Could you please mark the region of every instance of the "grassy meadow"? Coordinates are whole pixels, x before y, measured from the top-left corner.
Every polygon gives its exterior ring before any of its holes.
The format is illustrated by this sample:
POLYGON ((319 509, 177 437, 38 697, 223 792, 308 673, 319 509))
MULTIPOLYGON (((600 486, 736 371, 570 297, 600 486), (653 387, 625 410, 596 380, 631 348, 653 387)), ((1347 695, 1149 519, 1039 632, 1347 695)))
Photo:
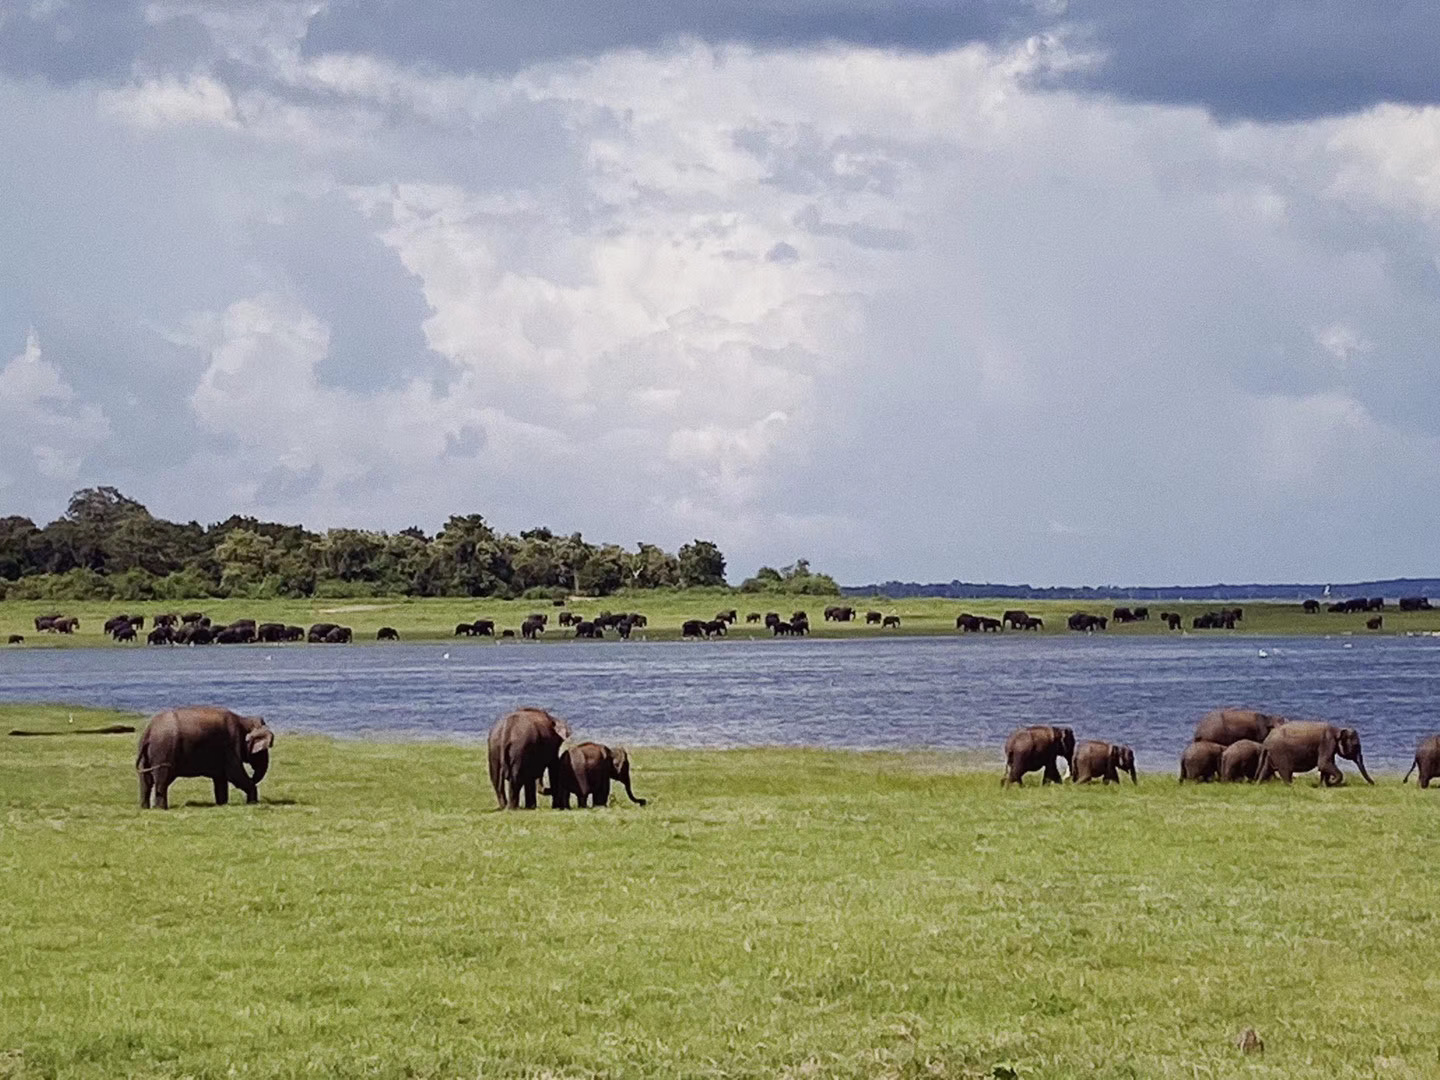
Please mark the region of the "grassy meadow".
MULTIPOLYGON (((380 626, 397 628, 402 641, 452 640, 456 623, 493 618, 498 629, 518 629, 526 614, 543 611, 552 615, 544 641, 571 640, 573 632, 559 627, 555 618, 563 609, 592 616, 606 610, 646 613, 650 625, 634 639, 671 640, 678 638, 683 621, 695 618, 711 619, 719 611, 735 608, 742 619, 727 635, 738 639, 771 637, 763 625, 744 623, 745 614, 775 611, 787 618, 797 609, 810 615, 812 635, 829 637, 956 634, 955 617, 962 612, 998 618, 1005 609, 1020 608, 1044 620, 1046 634, 1067 634, 1066 618, 1076 610, 1109 615, 1118 602, 847 598, 801 597, 780 594, 732 595, 697 590, 648 592, 600 598, 573 598, 567 608, 554 607, 547 601, 470 598, 382 598, 277 600, 213 599, 178 602, 66 601, 0 601, 0 643, 17 633, 26 637, 25 646, 73 647, 112 644, 103 633, 104 620, 121 611, 150 617, 158 613, 202 610, 220 624, 246 617, 306 626, 323 621, 352 626, 357 642, 373 641, 380 626), (902 618, 899 629, 882 629, 859 620, 849 623, 824 622, 821 612, 836 601, 902 618), (35 632, 33 618, 51 612, 79 616, 81 629, 71 636, 35 632)), ((1234 631, 1189 631, 1191 617, 1220 608, 1220 603, 1150 604, 1151 621, 1110 627, 1110 635, 1170 634, 1154 615, 1165 609, 1181 613, 1186 631, 1204 635, 1372 634, 1365 627, 1366 613, 1306 615, 1298 604, 1245 603, 1243 623, 1234 631)), ((1384 611, 1384 633, 1440 632, 1440 610, 1403 613, 1392 607, 1384 611)), ((460 638, 461 644, 494 645, 492 640, 460 638)))
MULTIPOLYGON (((281 732, 259 806, 212 807, 208 780, 177 781, 169 813, 137 810, 133 734, 0 740, 0 1077, 1100 1077, 1432 1077, 1440 1073, 1440 978, 1434 966, 1440 896, 1431 861, 1439 796, 1385 775, 1375 787, 1177 785, 1171 776, 1142 775, 1139 786, 999 789, 997 767, 962 755, 753 750, 731 752, 634 750, 635 786, 650 806, 494 814, 482 746, 292 738, 281 732), (1234 1040, 1248 1026, 1264 1040, 1264 1053, 1242 1055, 1234 1040)), ((0 709, 0 729, 99 726, 127 718, 98 710, 11 706, 0 709)))

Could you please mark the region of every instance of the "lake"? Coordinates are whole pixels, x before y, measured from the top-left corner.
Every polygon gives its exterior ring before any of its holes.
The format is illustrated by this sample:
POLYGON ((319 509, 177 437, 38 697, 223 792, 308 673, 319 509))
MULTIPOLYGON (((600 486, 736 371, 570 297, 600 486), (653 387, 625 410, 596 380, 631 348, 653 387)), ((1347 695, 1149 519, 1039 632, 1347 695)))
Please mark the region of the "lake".
POLYGON ((1418 735, 1440 729, 1440 638, 1112 638, 1100 635, 1047 638, 1007 635, 990 637, 675 643, 572 642, 563 644, 403 645, 8 650, 0 654, 0 701, 55 701, 153 712, 172 704, 215 703, 266 716, 277 731, 372 737, 482 739, 496 716, 519 704, 539 704, 567 718, 577 737, 639 745, 718 747, 785 744, 856 748, 960 748, 998 752, 1008 731, 1023 723, 1069 723, 1079 738, 1103 738, 1133 745, 1144 768, 1170 770, 1201 713, 1221 704, 1246 704, 1294 717, 1323 718, 1360 730, 1368 764, 1406 768, 1418 735))

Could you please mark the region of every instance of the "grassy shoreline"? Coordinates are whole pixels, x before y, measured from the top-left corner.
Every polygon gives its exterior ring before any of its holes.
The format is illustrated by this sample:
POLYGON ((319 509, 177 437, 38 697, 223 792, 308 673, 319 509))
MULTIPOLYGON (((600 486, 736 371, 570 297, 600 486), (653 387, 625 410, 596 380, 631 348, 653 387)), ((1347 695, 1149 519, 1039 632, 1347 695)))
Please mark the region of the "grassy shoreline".
MULTIPOLYGON (((635 750, 635 787, 652 805, 580 812, 492 813, 482 745, 298 738, 281 733, 259 806, 211 807, 208 781, 179 781, 169 814, 136 809, 132 735, 0 741, 0 1076, 980 1077, 1405 1076, 1435 1075, 1440 979, 1429 969, 1440 893, 1429 867, 1436 795, 1385 778, 1375 787, 1179 786, 1168 776, 1142 774, 1140 786, 999 789, 996 770, 972 755, 801 750, 635 750), (1249 1026, 1265 1039, 1265 1054, 1243 1057, 1231 1040, 1249 1026)), ((125 714, 56 706, 0 709, 0 728, 121 722, 125 714)))
MULTIPOLYGON (((1109 615, 1116 603, 990 600, 967 601, 925 598, 893 600, 845 599, 862 613, 869 610, 901 616, 899 629, 884 629, 858 621, 848 623, 824 622, 821 612, 836 599, 772 594, 717 596, 713 593, 654 592, 574 601, 565 609, 539 602, 456 598, 384 598, 277 600, 210 599, 179 602, 0 601, 0 643, 17 633, 27 639, 22 647, 142 647, 137 644, 118 646, 103 634, 104 620, 120 611, 147 616, 147 628, 155 613, 201 609, 221 624, 245 617, 305 626, 324 621, 352 626, 357 643, 372 643, 380 626, 394 626, 403 642, 442 641, 459 645, 494 645, 497 640, 454 637, 456 623, 493 618, 497 627, 517 630, 527 613, 549 613, 550 627, 541 640, 550 643, 574 640, 572 632, 557 626, 557 616, 563 609, 593 616, 605 610, 646 613, 650 623, 631 640, 676 640, 685 619, 710 619, 721 610, 736 608, 742 621, 729 630, 730 639, 770 639, 764 626, 743 622, 748 613, 808 611, 813 637, 918 636, 990 637, 957 633, 954 619, 962 612, 997 618, 1008 608, 1021 608, 1045 621, 1044 635, 1067 634, 1066 618, 1075 611, 1109 615), (42 633, 33 629, 35 616, 59 612, 80 617, 82 626, 73 636, 42 633)), ((1219 608, 1219 604, 1150 605, 1153 615, 1167 609, 1181 614, 1186 632, 1201 637, 1324 635, 1377 635, 1365 628, 1367 614, 1305 614, 1299 604, 1260 603, 1243 605, 1246 615, 1235 631, 1189 629, 1192 617, 1219 608)), ((1383 612, 1384 626, 1379 635, 1440 633, 1440 610, 1402 613, 1392 607, 1383 612)), ((1153 617, 1147 622, 1110 626, 1108 636, 1178 636, 1153 617)))

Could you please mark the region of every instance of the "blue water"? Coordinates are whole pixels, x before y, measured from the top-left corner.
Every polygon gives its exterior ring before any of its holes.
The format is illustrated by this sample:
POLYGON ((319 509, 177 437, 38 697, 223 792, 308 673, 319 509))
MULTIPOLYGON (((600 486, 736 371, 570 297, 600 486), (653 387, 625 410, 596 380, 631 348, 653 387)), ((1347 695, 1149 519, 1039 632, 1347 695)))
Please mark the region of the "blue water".
POLYGON ((778 744, 876 748, 937 747, 997 750, 1017 724, 1058 722, 1073 725, 1078 736, 1130 743, 1145 768, 1170 768, 1201 713, 1221 704, 1239 704, 1352 725, 1360 731, 1368 763, 1406 767, 1419 734, 1440 730, 1440 638, 1241 638, 987 637, 676 643, 569 642, 559 646, 522 644, 13 650, 0 652, 0 701, 60 701, 154 712, 172 704, 215 703, 266 716, 278 732, 317 732, 348 736, 483 738, 494 718, 518 704, 539 704, 567 718, 577 737, 632 744, 705 747, 778 744))

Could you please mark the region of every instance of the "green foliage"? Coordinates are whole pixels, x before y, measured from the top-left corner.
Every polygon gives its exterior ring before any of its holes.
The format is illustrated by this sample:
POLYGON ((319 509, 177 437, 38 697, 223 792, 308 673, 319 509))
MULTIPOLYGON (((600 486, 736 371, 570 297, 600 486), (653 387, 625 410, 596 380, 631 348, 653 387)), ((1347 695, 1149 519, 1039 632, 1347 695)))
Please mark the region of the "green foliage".
POLYGON ((725 585, 726 560, 714 542, 697 539, 679 548, 677 555, 678 562, 679 584, 683 587, 725 585))
POLYGON ((840 592, 839 584, 829 575, 812 573, 808 559, 802 558, 780 571, 767 566, 760 568, 756 575, 745 580, 740 587, 742 592, 780 592, 801 595, 839 596, 840 592))
MULTIPOLYGON (((133 735, 8 739, 0 756, 0 956, 0 1075, 90 1077, 722 1077, 1131 1079, 1434 1076, 1435 1068, 1433 835, 1437 795, 1383 776, 1376 787, 1186 785, 1150 773, 1135 787, 998 787, 998 770, 965 755, 633 749, 634 785, 652 804, 586 811, 492 814, 484 745, 335 741, 295 736, 273 715, 279 735, 260 805, 214 807, 208 780, 177 780, 168 813, 137 810, 133 735), (1265 1041, 1264 1054, 1242 1055, 1234 1037, 1252 1026, 1265 1041)), ((0 727, 71 729, 144 719, 91 710, 0 707, 0 727)))

